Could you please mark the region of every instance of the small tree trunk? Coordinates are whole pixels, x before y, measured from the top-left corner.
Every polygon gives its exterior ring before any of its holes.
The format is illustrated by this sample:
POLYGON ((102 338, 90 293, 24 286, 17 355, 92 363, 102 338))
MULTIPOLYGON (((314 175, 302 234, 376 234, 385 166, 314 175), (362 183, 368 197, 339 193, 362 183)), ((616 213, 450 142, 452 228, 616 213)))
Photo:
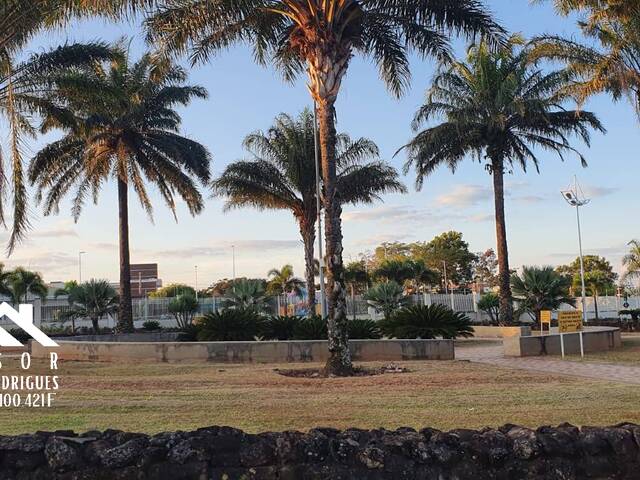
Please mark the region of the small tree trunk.
POLYGON ((333 100, 318 103, 319 127, 319 140, 321 152, 324 189, 326 254, 326 289, 328 301, 328 340, 329 356, 325 369, 327 375, 346 376, 353 374, 353 369, 348 340, 346 296, 342 252, 341 206, 336 196, 336 145, 335 112, 333 100))
MULTIPOLYGON (((593 297, 594 301, 594 306, 595 320, 599 320, 598 304, 597 299, 597 291, 596 293, 593 297)), ((585 314, 585 312, 583 312, 583 317, 585 314)))
POLYGON ((122 333, 134 331, 133 322, 131 292, 130 263, 129 238, 128 211, 128 184, 118 177, 119 228, 119 243, 120 265, 120 296, 118 322, 116 330, 122 333))
POLYGON ((91 318, 91 319, 93 330, 96 335, 99 334, 99 321, 98 317, 94 317, 96 316, 92 317, 91 318))
POLYGON ((306 219, 301 219, 299 224, 300 228, 300 232, 303 240, 305 256, 305 278, 308 294, 308 303, 310 315, 315 315, 315 305, 316 301, 315 288, 314 248, 315 236, 315 223, 306 219))
POLYGON ((497 254, 499 271, 498 276, 500 289, 499 294, 500 305, 499 312, 499 319, 502 324, 509 325, 513 324, 513 315, 512 294, 510 286, 510 277, 506 231, 506 225, 504 207, 504 183, 503 160, 493 160, 492 167, 492 171, 494 190, 495 213, 497 246, 497 254))

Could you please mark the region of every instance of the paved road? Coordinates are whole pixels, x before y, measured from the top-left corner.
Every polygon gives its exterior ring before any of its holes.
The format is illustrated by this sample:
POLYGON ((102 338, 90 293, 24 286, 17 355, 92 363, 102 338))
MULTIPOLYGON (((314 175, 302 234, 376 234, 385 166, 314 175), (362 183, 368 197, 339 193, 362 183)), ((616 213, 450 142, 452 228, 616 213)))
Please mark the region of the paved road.
POLYGON ((572 361, 565 361, 551 357, 504 357, 501 343, 497 342, 485 343, 475 346, 465 342, 456 349, 456 358, 462 360, 468 360, 473 362, 494 365, 502 367, 573 376, 610 381, 636 384, 640 384, 640 367, 615 364, 608 364, 572 361))

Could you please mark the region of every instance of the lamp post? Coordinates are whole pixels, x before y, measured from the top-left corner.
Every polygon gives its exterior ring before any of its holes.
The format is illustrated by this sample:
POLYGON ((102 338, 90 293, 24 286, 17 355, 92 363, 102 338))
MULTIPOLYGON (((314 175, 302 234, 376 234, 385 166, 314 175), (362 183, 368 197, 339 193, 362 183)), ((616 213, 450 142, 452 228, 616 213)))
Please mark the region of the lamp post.
POLYGON ((232 245, 232 278, 234 286, 235 287, 236 274, 235 257, 235 245, 232 245))
POLYGON ((79 273, 78 277, 79 281, 78 282, 79 284, 82 283, 82 255, 87 253, 84 251, 79 251, 78 254, 78 265, 79 273))
POLYGON ((578 177, 574 176, 574 183, 570 188, 560 192, 569 205, 575 207, 576 211, 577 226, 579 247, 579 252, 580 274, 581 280, 582 310, 583 322, 587 323, 586 308, 586 300, 584 272, 584 266, 582 248, 581 228, 580 219, 580 207, 587 205, 591 201, 585 197, 578 185, 577 178, 578 177))
POLYGON ((194 268, 195 270, 195 297, 197 301, 198 299, 198 267, 196 264, 194 268))
MULTIPOLYGON (((319 269, 320 294, 321 316, 324 318, 326 314, 326 303, 324 279, 324 266, 323 243, 322 221, 321 198, 320 170, 319 161, 319 147, 317 121, 317 106, 314 100, 314 146, 315 164, 316 186, 317 227, 318 231, 317 235, 318 239, 319 269)), ((315 305, 310 307, 315 309, 315 305)))

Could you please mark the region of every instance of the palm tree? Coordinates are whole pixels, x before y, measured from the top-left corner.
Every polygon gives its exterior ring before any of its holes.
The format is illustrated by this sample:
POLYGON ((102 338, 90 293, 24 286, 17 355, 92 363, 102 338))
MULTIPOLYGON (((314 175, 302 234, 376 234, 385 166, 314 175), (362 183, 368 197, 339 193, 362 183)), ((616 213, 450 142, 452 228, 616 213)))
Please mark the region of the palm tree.
POLYGON ((297 295, 301 295, 304 282, 300 279, 294 276, 293 267, 288 264, 279 269, 275 268, 270 270, 267 275, 270 278, 267 290, 272 293, 278 295, 293 293, 297 295))
POLYGON ((118 191, 120 270, 120 309, 118 317, 118 331, 133 331, 130 277, 128 190, 131 185, 145 210, 152 216, 152 206, 145 187, 145 179, 155 184, 164 200, 175 215, 175 196, 182 196, 192 216, 203 209, 203 199, 194 181, 208 182, 210 156, 204 146, 179 134, 180 116, 174 107, 188 104, 193 97, 206 98, 206 90, 197 86, 185 86, 186 74, 182 69, 168 62, 156 64, 148 53, 137 62, 130 65, 127 53, 121 51, 120 58, 107 65, 98 63, 89 71, 63 75, 56 78, 57 96, 50 100, 45 121, 45 128, 62 128, 66 136, 42 149, 32 160, 29 169, 29 180, 37 186, 37 199, 44 202, 44 215, 58 212, 59 201, 71 190, 75 189, 72 214, 76 222, 88 194, 97 202, 99 188, 110 178, 116 180, 118 191))
MULTIPOLYGON (((70 308, 73 304, 73 291, 79 287, 78 281, 72 280, 64 283, 63 287, 55 290, 54 295, 56 299, 61 296, 66 296, 70 308)), ((76 332, 75 331, 75 317, 70 317, 72 333, 76 332)))
POLYGON ((623 280, 629 278, 640 278, 640 241, 634 239, 627 244, 631 247, 628 253, 623 257, 622 262, 623 266, 627 269, 623 275, 623 280))
POLYGON ((511 287, 515 298, 520 303, 519 310, 529 313, 539 325, 540 317, 540 311, 545 310, 556 310, 564 303, 575 307, 575 299, 569 295, 570 280, 557 272, 551 266, 541 267, 523 267, 521 275, 514 273, 511 277, 511 287))
POLYGON ((220 304, 225 308, 239 309, 243 310, 250 309, 261 313, 266 311, 269 307, 268 301, 269 297, 265 290, 264 281, 255 279, 237 279, 231 285, 225 293, 225 300, 220 304))
POLYGON ((14 305, 18 305, 27 301, 29 293, 42 299, 47 296, 48 289, 40 273, 27 270, 22 267, 18 267, 9 273, 8 283, 14 305))
POLYGON ((4 264, 0 261, 0 295, 2 296, 12 298, 12 293, 10 285, 10 281, 12 273, 12 270, 6 270, 4 264))
MULTIPOLYGON (((567 86, 567 92, 576 97, 580 105, 589 97, 604 92, 609 93, 615 101, 625 98, 629 100, 638 116, 640 117, 640 12, 636 4, 629 11, 616 13, 615 9, 591 8, 584 9, 591 13, 589 21, 578 23, 583 35, 590 40, 589 44, 583 44, 577 41, 552 35, 541 36, 533 40, 536 46, 532 52, 532 58, 537 59, 541 58, 564 61, 575 80, 567 86)), ((624 8, 628 2, 619 2, 619 6, 624 8)), ((590 2, 577 2, 585 4, 590 2)))
POLYGON ((375 285, 365 293, 364 298, 378 313, 383 313, 384 319, 389 319, 395 311, 405 306, 410 302, 404 294, 403 288, 396 281, 388 281, 379 283, 375 285))
POLYGON ((319 121, 319 143, 324 193, 328 306, 328 346, 330 354, 325 369, 326 374, 351 375, 353 370, 348 344, 346 303, 342 251, 341 204, 338 200, 337 143, 335 104, 352 56, 357 53, 372 58, 379 67, 381 77, 394 95, 399 96, 405 91, 410 79, 408 53, 415 49, 425 56, 447 57, 449 53, 447 33, 453 32, 471 35, 482 33, 495 38, 503 31, 486 12, 478 0, 438 1, 394 0, 220 0, 215 2, 197 0, 190 2, 171 1, 146 22, 151 40, 165 50, 176 53, 189 52, 194 63, 207 62, 212 55, 234 43, 246 42, 253 46, 255 59, 261 64, 272 63, 290 81, 306 69, 309 90, 316 105, 319 121))
POLYGON ((557 153, 562 160, 564 152, 575 152, 585 165, 585 160, 569 143, 568 136, 576 135, 589 145, 589 127, 604 131, 596 116, 589 112, 578 112, 564 109, 562 89, 567 85, 568 77, 564 71, 543 72, 527 61, 527 49, 517 50, 523 42, 517 37, 511 37, 507 46, 493 52, 484 41, 469 47, 467 62, 442 62, 427 96, 427 101, 416 114, 413 127, 416 131, 435 116, 444 117, 441 124, 421 130, 407 146, 408 160, 405 169, 415 165, 417 176, 417 188, 421 187, 425 178, 441 165, 446 165, 454 172, 463 159, 471 157, 480 161, 487 160, 486 168, 493 178, 500 295, 500 322, 512 324, 513 316, 504 207, 504 175, 519 165, 525 172, 529 161, 538 170, 540 161, 531 147, 537 147, 557 153))
MULTIPOLYGON (((315 305, 315 290, 314 245, 316 236, 317 204, 317 193, 315 177, 314 134, 314 115, 308 110, 304 110, 296 120, 285 114, 279 115, 267 133, 257 132, 246 137, 243 143, 254 159, 232 163, 213 184, 214 193, 227 198, 225 210, 250 206, 263 210, 290 210, 298 223, 305 250, 305 279, 307 284, 309 306, 315 305)), ((337 192, 341 204, 371 203, 380 199, 381 194, 389 192, 404 192, 405 188, 399 180, 397 171, 379 159, 378 147, 370 140, 363 138, 354 141, 346 134, 339 134, 337 138, 337 192)))
POLYGON ((103 317, 113 315, 118 312, 119 298, 115 290, 107 280, 92 280, 85 282, 72 288, 69 294, 69 299, 71 307, 60 315, 61 320, 71 319, 73 321, 79 318, 87 318, 91 320, 94 333, 99 334, 99 319, 103 317))

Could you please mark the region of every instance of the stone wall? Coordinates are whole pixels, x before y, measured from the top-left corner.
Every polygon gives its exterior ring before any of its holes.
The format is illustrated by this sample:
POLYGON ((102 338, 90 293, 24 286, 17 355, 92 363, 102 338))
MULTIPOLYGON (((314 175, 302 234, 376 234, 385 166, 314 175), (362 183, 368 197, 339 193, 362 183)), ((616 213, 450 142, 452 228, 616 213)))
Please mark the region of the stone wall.
POLYGON ((531 335, 531 327, 527 326, 473 326, 474 337, 491 338, 501 338, 525 336, 531 335))
POLYGON ((117 431, 89 432, 78 436, 69 431, 17 436, 0 436, 0 479, 49 480, 119 480, 137 479, 178 480, 182 479, 269 480, 428 479, 451 480, 527 479, 531 480, 638 479, 640 470, 640 426, 625 423, 614 427, 576 427, 566 424, 556 427, 542 427, 535 430, 509 425, 497 429, 440 431, 428 428, 418 431, 405 427, 394 431, 353 429, 342 431, 326 428, 313 429, 306 433, 290 432, 250 435, 229 427, 210 427, 187 433, 181 432, 162 433, 152 436, 117 431))
MULTIPOLYGON (((47 358, 50 351, 55 351, 60 359, 71 360, 128 362, 185 362, 254 363, 323 362, 328 358, 327 340, 308 341, 215 342, 104 342, 58 341, 59 347, 51 348, 43 347, 35 341, 30 343, 31 353, 35 358, 47 358)), ((445 360, 454 360, 454 340, 350 340, 350 346, 354 360, 359 361, 445 360)))

